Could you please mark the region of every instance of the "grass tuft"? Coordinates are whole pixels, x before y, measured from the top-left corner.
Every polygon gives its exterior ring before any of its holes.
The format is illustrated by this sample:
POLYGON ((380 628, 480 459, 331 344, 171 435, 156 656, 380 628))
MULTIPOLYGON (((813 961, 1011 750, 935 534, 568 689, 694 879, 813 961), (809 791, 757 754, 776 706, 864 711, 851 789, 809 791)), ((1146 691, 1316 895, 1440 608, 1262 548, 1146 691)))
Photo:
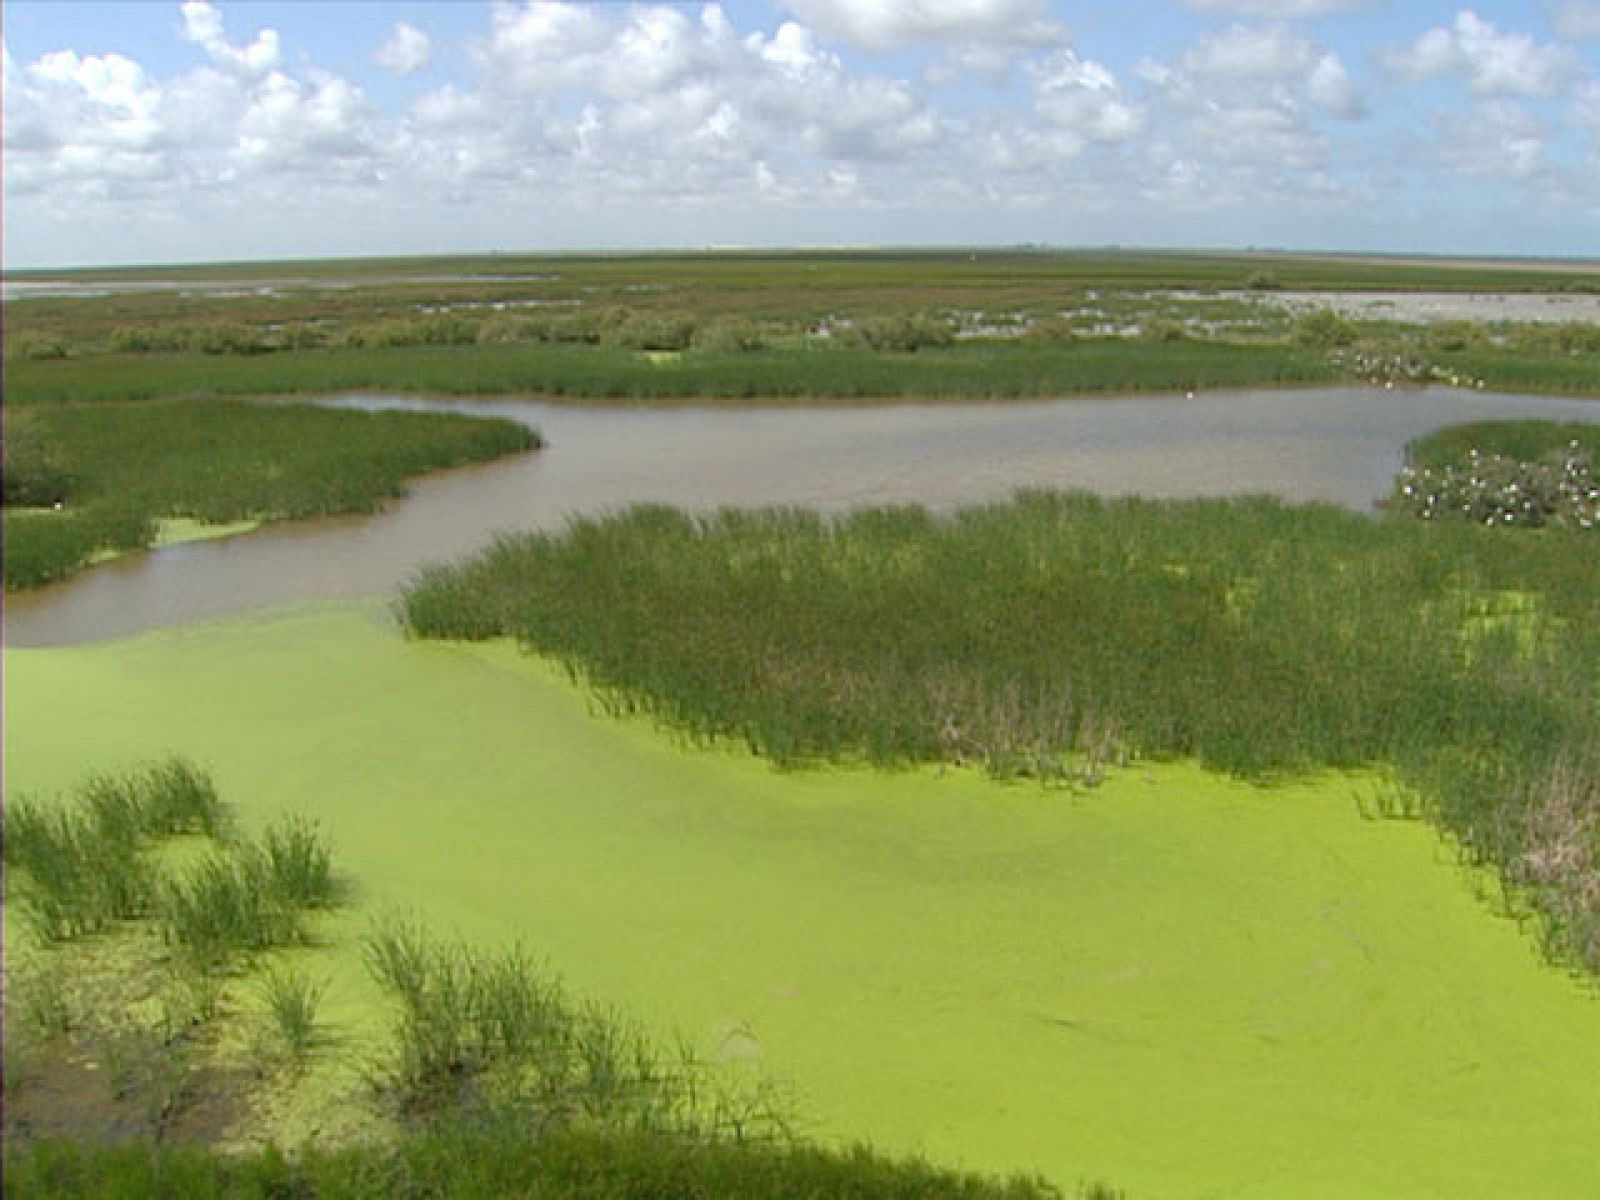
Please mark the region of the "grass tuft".
POLYGON ((381 1084, 405 1113, 424 1115, 512 1112, 537 1129, 563 1128, 576 1123, 610 1128, 662 1130, 705 1139, 773 1138, 787 1128, 780 1108, 765 1081, 720 1076, 686 1050, 666 1051, 650 1040, 638 1025, 612 1010, 570 999, 561 981, 538 967, 520 948, 493 954, 432 939, 414 924, 392 920, 373 929, 365 948, 369 970, 394 1006, 394 1050, 380 1069, 381 1084))
POLYGON ((265 1006, 271 1032, 278 1048, 294 1069, 302 1068, 320 1043, 321 1035, 317 1012, 326 988, 326 982, 317 982, 293 971, 270 969, 261 984, 261 996, 265 1006))

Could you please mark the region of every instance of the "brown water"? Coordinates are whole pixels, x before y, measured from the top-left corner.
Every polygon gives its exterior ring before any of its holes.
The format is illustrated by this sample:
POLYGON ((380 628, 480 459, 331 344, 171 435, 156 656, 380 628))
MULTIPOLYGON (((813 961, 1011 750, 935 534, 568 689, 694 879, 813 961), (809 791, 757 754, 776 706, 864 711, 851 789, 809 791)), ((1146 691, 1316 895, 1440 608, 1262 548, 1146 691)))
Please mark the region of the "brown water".
POLYGON ((938 508, 1006 498, 1018 487, 1074 488, 1167 497, 1271 492, 1294 501, 1325 501, 1365 510, 1387 492, 1407 440, 1441 425, 1498 416, 1600 421, 1600 401, 1430 390, 1331 389, 1073 400, 1024 404, 953 404, 825 409, 590 409, 519 401, 438 402, 389 397, 343 397, 329 402, 360 407, 437 408, 516 417, 542 430, 549 445, 535 454, 422 479, 384 515, 279 524, 239 538, 177 546, 91 569, 64 583, 7 597, 4 634, 9 645, 36 645, 88 641, 289 603, 387 594, 425 563, 449 560, 480 547, 497 531, 557 527, 567 518, 651 500, 695 508, 784 504, 835 510, 852 506, 917 502, 938 508))

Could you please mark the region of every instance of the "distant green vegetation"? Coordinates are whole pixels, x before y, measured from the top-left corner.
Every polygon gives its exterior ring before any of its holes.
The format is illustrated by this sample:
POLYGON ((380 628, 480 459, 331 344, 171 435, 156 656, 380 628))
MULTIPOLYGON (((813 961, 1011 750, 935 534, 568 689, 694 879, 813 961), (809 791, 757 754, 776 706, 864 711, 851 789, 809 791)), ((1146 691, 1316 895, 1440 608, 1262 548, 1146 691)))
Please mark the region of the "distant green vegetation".
POLYGON ((289 287, 325 282, 383 286, 408 284, 435 292, 521 278, 540 280, 552 289, 682 286, 704 291, 761 291, 775 288, 816 292, 912 287, 945 289, 997 284, 1096 288, 1403 289, 1409 290, 1592 291, 1597 288, 1593 267, 1560 261, 1503 263, 1469 259, 1151 250, 1124 248, 977 247, 707 251, 586 254, 528 254, 300 260, 9 272, 6 279, 17 281, 61 280, 88 284, 159 280, 196 286, 217 281, 289 287))
POLYGON ((1502 387, 1600 393, 1600 374, 1583 325, 1493 327, 1466 321, 1440 322, 1440 332, 1314 313, 1296 319, 1261 299, 1281 287, 1596 291, 1600 276, 1579 267, 1250 256, 991 250, 986 251, 655 255, 285 264, 60 275, 81 286, 167 279, 174 289, 18 299, 8 306, 8 403, 17 404, 200 395, 303 394, 376 387, 454 394, 533 394, 594 400, 656 400, 1047 396, 1067 393, 1281 384, 1343 379, 1422 380, 1457 378, 1502 387))
POLYGON ((553 344, 434 345, 295 352, 263 357, 213 359, 192 354, 131 359, 109 356, 13 365, 8 370, 8 398, 19 404, 51 404, 70 399, 105 401, 180 395, 326 394, 372 388, 453 395, 527 394, 583 400, 781 400, 1056 396, 1074 393, 1328 382, 1341 376, 1317 355, 1294 347, 1250 347, 1193 341, 1137 342, 1109 339, 1057 345, 1028 342, 969 342, 911 352, 884 351, 853 345, 780 348, 742 352, 692 351, 663 364, 638 351, 617 347, 553 344))
POLYGON ((442 414, 366 413, 298 405, 272 406, 223 401, 186 401, 118 406, 72 404, 20 411, 8 407, 5 443, 4 573, 6 588, 33 586, 67 575, 100 555, 142 549, 155 539, 158 519, 185 517, 209 524, 373 511, 402 491, 406 477, 528 449, 538 444, 537 435, 515 422, 442 414))
POLYGON ((1600 970, 1600 743, 1599 559, 1583 532, 1550 530, 1532 539, 1257 500, 1168 503, 1025 492, 1013 502, 937 517, 919 508, 866 510, 829 520, 802 511, 727 511, 699 519, 659 506, 572 524, 564 533, 512 536, 459 566, 428 569, 404 591, 399 611, 413 635, 451 637, 513 636, 597 686, 613 710, 653 714, 698 739, 735 738, 784 764, 843 758, 882 763, 975 762, 996 775, 1088 784, 1125 757, 1183 758, 1258 778, 1321 767, 1390 764, 1461 844, 1540 897, 1553 953, 1600 970))
MULTIPOLYGON (((841 1152, 803 1145, 698 1142, 654 1132, 561 1128, 534 1134, 522 1126, 481 1123, 444 1127, 406 1139, 395 1147, 306 1148, 292 1158, 272 1149, 242 1156, 227 1156, 200 1147, 47 1143, 6 1149, 7 1195, 20 1200, 130 1200, 135 1197, 180 1196, 187 1200, 257 1200, 262 1197, 292 1197, 299 1200, 491 1200, 520 1196, 552 1200, 814 1200, 849 1197, 853 1200, 1060 1200, 1062 1192, 1041 1180, 1017 1178, 1008 1181, 938 1169, 916 1159, 893 1159, 862 1147, 841 1152)), ((1074 1193, 1086 1200, 1118 1200, 1121 1193, 1102 1186, 1074 1193)))

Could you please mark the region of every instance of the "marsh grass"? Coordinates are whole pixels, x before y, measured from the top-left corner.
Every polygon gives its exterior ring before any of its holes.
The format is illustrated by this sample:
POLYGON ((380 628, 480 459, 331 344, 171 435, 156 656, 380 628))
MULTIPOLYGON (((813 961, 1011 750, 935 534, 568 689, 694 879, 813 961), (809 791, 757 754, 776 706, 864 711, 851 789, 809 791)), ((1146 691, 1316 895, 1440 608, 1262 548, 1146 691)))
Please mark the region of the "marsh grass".
POLYGON ((13 430, 20 432, 30 455, 47 459, 60 478, 62 510, 5 511, 4 566, 6 587, 32 586, 63 577, 100 555, 142 549, 153 542, 157 517, 186 517, 207 523, 300 518, 375 511, 403 492, 405 479, 425 472, 527 450, 539 444, 537 435, 518 422, 434 413, 366 413, 304 405, 267 405, 203 400, 104 407, 85 403, 74 389, 73 404, 13 414, 8 379, 7 468, 10 472, 13 430))
POLYGON ((1524 828, 1510 839, 1521 848, 1510 872, 1514 881, 1529 890, 1535 906, 1548 917, 1543 927, 1548 950, 1558 960, 1600 964, 1600 870, 1600 744, 1587 747, 1587 761, 1562 756, 1540 775, 1521 784, 1518 808, 1524 828))
POLYGON ((330 850, 313 825, 299 818, 290 818, 268 827, 259 842, 241 838, 207 854, 185 872, 165 882, 156 911, 165 937, 189 962, 204 970, 224 970, 239 960, 268 949, 306 940, 305 911, 336 905, 343 890, 333 870, 330 850))
POLYGON ((62 963, 54 955, 34 954, 21 959, 13 953, 6 965, 5 992, 5 1012, 16 1024, 9 1026, 12 1033, 18 1032, 18 1026, 34 1037, 47 1041, 66 1037, 78 1023, 67 975, 62 963))
POLYGON ((532 1128, 553 1129, 578 1123, 609 1128, 658 1130, 705 1139, 771 1138, 787 1129, 772 1085, 759 1078, 719 1072, 683 1048, 663 1049, 639 1025, 613 1009, 572 999, 561 981, 518 948, 493 953, 433 939, 415 924, 391 920, 375 928, 364 945, 368 969, 394 1007, 393 1049, 375 1071, 375 1080, 406 1114, 435 1118, 441 1115, 515 1113, 532 1128))
POLYGON ((143 769, 137 781, 140 791, 141 826, 147 834, 158 836, 193 834, 216 838, 227 834, 231 826, 227 812, 210 777, 185 759, 174 756, 143 769))
POLYGON ((293 970, 269 968, 260 985, 260 994, 267 1017, 269 1031, 277 1050, 292 1069, 301 1070, 324 1039, 317 1013, 327 982, 317 982, 293 970))
POLYGON ((226 815, 210 777, 187 761, 175 756, 119 775, 99 774, 85 780, 67 802, 51 805, 25 796, 8 805, 5 824, 5 861, 22 874, 20 896, 29 919, 45 938, 59 940, 99 931, 113 922, 147 916, 159 890, 159 874, 148 853, 157 840, 186 832, 214 836, 226 828, 226 815))
POLYGON ((1342 377, 1322 354, 1293 346, 1251 345, 1188 340, 1132 343, 1118 339, 1082 340, 1066 344, 1016 340, 963 342, 906 353, 846 341, 836 345, 768 346, 753 350, 708 349, 687 351, 667 372, 634 349, 620 345, 502 344, 303 351, 263 358, 215 359, 200 355, 128 360, 105 357, 15 366, 8 377, 8 401, 50 409, 64 402, 148 400, 173 396, 323 395, 368 388, 450 395, 522 394, 594 402, 812 401, 826 399, 1046 397, 1074 394, 1326 382, 1342 377))
MULTIPOLYGON (((96 1145, 58 1141, 6 1147, 7 1193, 36 1200, 87 1200, 102 1197, 183 1197, 187 1200, 258 1200, 267 1196, 300 1200, 390 1200, 398 1195, 423 1200, 492 1200, 514 1196, 558 1200, 819 1200, 823 1197, 868 1200, 1062 1200, 1063 1192, 1041 1179, 1018 1176, 1006 1179, 937 1168, 918 1158, 892 1158, 863 1146, 840 1149, 801 1144, 705 1142, 657 1132, 577 1127, 547 1130, 536 1136, 514 1119, 445 1123, 387 1145, 304 1146, 289 1155, 273 1147, 233 1155, 195 1146, 96 1145)), ((1121 1194, 1098 1186, 1076 1194, 1088 1200, 1111 1200, 1121 1194)))
POLYGON ((298 939, 298 914, 280 901, 271 889, 261 855, 255 848, 210 853, 166 885, 157 910, 165 938, 190 962, 205 970, 220 970, 241 957, 298 939))
POLYGON ((267 827, 262 837, 260 853, 267 887, 289 907, 299 909, 319 909, 332 907, 338 903, 344 891, 343 882, 335 875, 330 848, 313 821, 297 816, 290 816, 267 827))
MULTIPOLYGON (((1523 539, 1479 528, 1371 519, 1326 506, 1291 507, 1266 498, 1167 502, 1028 492, 1009 502, 937 516, 918 508, 864 510, 829 519, 794 510, 728 511, 696 517, 655 505, 570 524, 566 531, 504 538, 471 561, 422 573, 399 599, 401 621, 414 636, 514 636, 592 685, 611 712, 649 714, 698 741, 734 739, 786 766, 840 758, 894 767, 924 762, 974 762, 996 776, 1085 784, 1126 758, 1191 759, 1261 781, 1324 768, 1386 767, 1471 854, 1514 876, 1530 844, 1525 786, 1567 755, 1590 771, 1600 675, 1600 560, 1581 531, 1552 529, 1523 539)), ((1554 885, 1573 902, 1538 901, 1561 927, 1600 928, 1600 908, 1570 873, 1554 885)), ((1560 943, 1600 969, 1593 943, 1563 935, 1560 943)))
POLYGON ((65 940, 104 929, 115 921, 137 918, 148 911, 156 886, 156 875, 143 852, 137 826, 128 822, 115 794, 101 792, 98 804, 81 808, 48 807, 26 798, 7 806, 5 847, 7 864, 21 872, 19 894, 27 919, 46 940, 65 940))

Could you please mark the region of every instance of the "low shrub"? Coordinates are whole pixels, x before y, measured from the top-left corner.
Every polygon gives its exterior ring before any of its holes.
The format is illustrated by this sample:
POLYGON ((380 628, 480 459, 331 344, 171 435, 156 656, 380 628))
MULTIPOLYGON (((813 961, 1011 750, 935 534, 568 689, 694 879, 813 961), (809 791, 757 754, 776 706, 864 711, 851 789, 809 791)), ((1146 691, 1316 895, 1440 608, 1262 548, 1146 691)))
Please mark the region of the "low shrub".
POLYGON ((68 355, 65 343, 57 336, 33 333, 24 333, 8 336, 4 340, 4 358, 28 361, 45 361, 65 359, 68 355))
POLYGON ((751 352, 763 349, 767 343, 766 334, 759 325, 743 319, 724 317, 711 320, 695 329, 692 336, 692 345, 696 350, 722 354, 751 352))
POLYGON ((1434 465, 1408 465, 1403 470, 1390 501, 1392 506, 1426 520, 1459 520, 1488 526, 1539 528, 1551 524, 1587 530, 1600 530, 1600 478, 1592 459, 1576 440, 1563 450, 1548 452, 1532 462, 1470 449, 1461 460, 1434 465))
POLYGON ((1487 344, 1490 340, 1489 330, 1481 322, 1466 320, 1447 320, 1434 322, 1424 328, 1421 339, 1424 349, 1431 353, 1441 353, 1456 352, 1487 344))
POLYGON ((182 326, 121 326, 112 331, 110 342, 112 349, 118 353, 139 354, 158 352, 174 352, 188 349, 193 338, 198 349, 205 335, 195 336, 192 331, 182 326))
POLYGON ((25 422, 9 415, 4 433, 3 457, 3 504, 7 507, 50 507, 66 503, 73 490, 74 482, 72 474, 49 448, 48 441, 25 422))
POLYGON ((603 340, 610 344, 638 351, 681 351, 689 348, 694 339, 699 323, 693 316, 681 314, 631 313, 608 328, 603 340))
POLYGON ((1360 338, 1360 329, 1355 323, 1330 309, 1321 309, 1298 317, 1293 324, 1293 338, 1298 344, 1320 349, 1340 348, 1353 346, 1360 338))
POLYGON ((275 348, 271 338, 264 330, 238 322, 215 322, 194 327, 189 334, 189 348, 211 355, 256 355, 270 352, 275 348))
POLYGON ((1181 342, 1189 337, 1188 327, 1180 320, 1170 317, 1158 316, 1144 321, 1140 328, 1140 339, 1151 342, 1181 342))
POLYGON ((949 323, 938 317, 926 314, 910 315, 874 315, 858 319, 848 326, 845 340, 858 342, 876 351, 898 353, 913 353, 922 349, 949 346, 954 339, 949 323))

